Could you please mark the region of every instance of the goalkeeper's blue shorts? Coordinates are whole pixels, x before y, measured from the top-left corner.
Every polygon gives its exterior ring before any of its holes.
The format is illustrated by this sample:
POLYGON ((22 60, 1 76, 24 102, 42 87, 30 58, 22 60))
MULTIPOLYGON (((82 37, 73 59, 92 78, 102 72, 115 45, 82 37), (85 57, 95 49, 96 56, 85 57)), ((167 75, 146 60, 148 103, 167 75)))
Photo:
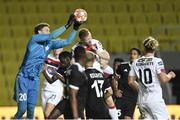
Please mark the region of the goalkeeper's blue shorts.
MULTIPOLYGON (((37 102, 39 87, 39 80, 32 80, 19 75, 17 75, 14 86, 14 97, 13 95, 14 100, 18 103, 21 103, 22 102, 27 104, 28 103, 34 104, 34 106, 37 102)), ((37 79, 39 79, 38 77, 37 79)))

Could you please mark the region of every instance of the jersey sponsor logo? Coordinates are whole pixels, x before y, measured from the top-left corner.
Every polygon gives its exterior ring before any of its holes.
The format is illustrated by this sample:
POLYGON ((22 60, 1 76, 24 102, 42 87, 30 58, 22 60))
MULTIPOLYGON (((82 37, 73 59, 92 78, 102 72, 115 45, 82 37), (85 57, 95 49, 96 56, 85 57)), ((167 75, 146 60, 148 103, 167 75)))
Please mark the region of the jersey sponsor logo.
POLYGON ((138 62, 142 62, 147 63, 145 62, 150 62, 154 59, 150 58, 142 58, 138 60, 138 62))
POLYGON ((124 69, 124 72, 128 72, 128 70, 126 69, 124 69))

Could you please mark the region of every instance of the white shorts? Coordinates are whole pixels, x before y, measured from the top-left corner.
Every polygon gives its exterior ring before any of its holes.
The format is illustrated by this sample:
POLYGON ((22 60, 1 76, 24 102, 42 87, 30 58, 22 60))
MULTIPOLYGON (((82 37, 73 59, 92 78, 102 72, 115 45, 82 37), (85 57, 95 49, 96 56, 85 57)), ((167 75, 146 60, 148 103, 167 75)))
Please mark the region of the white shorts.
POLYGON ((52 104, 56 106, 60 101, 61 99, 62 101, 63 94, 61 93, 54 92, 43 90, 42 91, 42 96, 41 94, 42 102, 42 107, 44 112, 45 110, 46 104, 48 103, 52 104))
POLYGON ((158 102, 146 103, 142 103, 138 105, 141 111, 142 112, 143 112, 146 118, 149 119, 161 119, 166 120, 170 119, 170 117, 165 104, 163 100, 162 102, 158 102))

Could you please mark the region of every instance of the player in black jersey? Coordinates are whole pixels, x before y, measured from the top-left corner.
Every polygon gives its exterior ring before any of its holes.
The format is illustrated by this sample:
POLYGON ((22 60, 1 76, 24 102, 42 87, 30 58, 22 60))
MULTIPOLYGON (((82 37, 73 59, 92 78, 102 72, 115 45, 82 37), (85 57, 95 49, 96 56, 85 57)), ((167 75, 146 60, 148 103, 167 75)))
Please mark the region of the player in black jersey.
POLYGON ((132 48, 131 50, 130 48, 130 54, 131 54, 130 58, 130 62, 123 62, 119 65, 115 71, 115 73, 116 73, 112 82, 116 82, 117 84, 113 86, 115 98, 115 103, 118 110, 119 108, 120 113, 119 114, 119 118, 122 119, 132 119, 136 104, 137 100, 137 96, 138 96, 137 92, 134 91, 128 84, 128 76, 130 69, 131 63, 136 59, 140 57, 141 53, 141 51, 140 50, 136 48, 132 48), (122 93, 117 93, 120 92, 122 93))
POLYGON ((88 90, 87 94, 86 111, 86 115, 87 119, 102 119, 109 118, 109 114, 108 109, 104 100, 104 91, 109 89, 110 87, 110 86, 109 82, 104 79, 104 77, 103 73, 94 68, 93 69, 93 65, 95 58, 89 51, 87 54, 87 61, 86 68, 85 72, 88 78, 88 90))
MULTIPOLYGON (((65 92, 66 92, 64 98, 55 108, 50 114, 49 119, 54 119, 58 118, 59 115, 64 114, 64 118, 67 119, 71 119, 84 118, 84 111, 86 99, 86 94, 87 88, 86 84, 87 80, 86 79, 86 75, 84 72, 85 68, 83 66, 85 65, 86 59, 86 53, 84 48, 80 46, 79 46, 75 49, 74 53, 75 63, 70 65, 70 61, 62 58, 60 58, 60 61, 65 68, 66 68, 65 75, 65 81, 66 85, 65 92), (64 62, 64 66, 63 64, 64 62)), ((61 79, 62 75, 58 74, 57 74, 53 77, 57 77, 56 80, 59 76, 61 79)), ((58 72, 61 72, 62 68, 61 70, 60 68, 58 72)), ((64 58, 67 56, 63 56, 64 58)))
MULTIPOLYGON (((57 119, 60 115, 65 114, 64 116, 65 119, 67 115, 68 116, 71 116, 66 114, 67 113, 69 112, 65 112, 70 110, 70 107, 68 107, 68 93, 67 89, 68 83, 65 78, 66 70, 71 66, 71 62, 72 56, 70 52, 65 51, 59 54, 59 59, 61 64, 57 71, 56 71, 52 69, 52 70, 54 73, 53 77, 47 79, 49 83, 53 83, 54 81, 58 80, 58 79, 62 81, 66 87, 64 88, 64 93, 63 100, 58 103, 52 111, 48 117, 48 119, 57 119)), ((46 74, 45 75, 46 77, 46 74)))
POLYGON ((111 87, 109 82, 106 78, 105 80, 104 74, 100 71, 93 67, 93 62, 94 64, 95 57, 91 52, 87 52, 86 54, 87 59, 86 68, 85 72, 88 78, 88 83, 87 81, 88 87, 87 97, 86 108, 86 118, 89 119, 106 119, 110 118, 109 113, 108 107, 106 103, 107 99, 112 96, 111 95, 109 92, 110 89, 111 91, 111 87))
POLYGON ((86 57, 86 52, 84 47, 80 46, 77 46, 74 51, 74 55, 75 63, 72 64, 69 70, 67 70, 67 78, 65 79, 69 79, 69 86, 70 90, 69 92, 70 98, 70 102, 73 118, 73 119, 84 118, 84 112, 86 99, 87 87, 87 77, 84 71, 85 71, 86 57))

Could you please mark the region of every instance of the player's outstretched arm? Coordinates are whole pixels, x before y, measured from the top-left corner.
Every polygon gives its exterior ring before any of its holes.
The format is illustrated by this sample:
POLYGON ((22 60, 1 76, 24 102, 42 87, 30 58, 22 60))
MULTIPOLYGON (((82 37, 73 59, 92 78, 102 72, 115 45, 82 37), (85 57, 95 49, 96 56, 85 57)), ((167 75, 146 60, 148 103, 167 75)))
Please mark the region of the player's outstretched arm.
POLYGON ((52 46, 53 49, 61 48, 66 46, 70 44, 74 39, 77 32, 77 31, 82 23, 75 21, 74 24, 73 29, 69 35, 67 39, 61 40, 52 40, 53 45, 52 46))
POLYGON ((159 76, 161 83, 165 83, 176 77, 176 74, 172 71, 170 71, 167 75, 165 72, 161 72, 159 75, 159 76))
POLYGON ((52 32, 51 32, 50 36, 51 34, 51 39, 56 38, 61 35, 61 34, 65 32, 65 30, 69 28, 71 26, 75 19, 75 16, 72 14, 71 14, 66 24, 63 26, 57 29, 52 32))
POLYGON ((53 31, 49 34, 37 34, 33 35, 31 39, 33 40, 31 41, 38 42, 43 42, 48 40, 57 38, 59 36, 66 31, 66 29, 70 27, 74 21, 75 19, 74 15, 72 14, 71 14, 66 24, 63 26, 53 31))

